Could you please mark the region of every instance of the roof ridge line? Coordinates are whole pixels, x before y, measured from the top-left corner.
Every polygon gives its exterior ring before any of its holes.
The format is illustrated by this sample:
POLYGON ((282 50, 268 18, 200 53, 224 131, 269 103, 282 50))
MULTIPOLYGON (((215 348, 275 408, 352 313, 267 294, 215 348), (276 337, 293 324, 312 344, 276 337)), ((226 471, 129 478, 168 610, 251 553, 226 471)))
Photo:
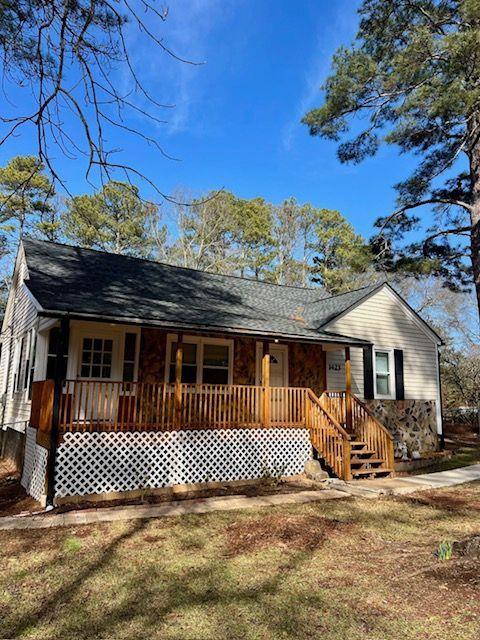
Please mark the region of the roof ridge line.
POLYGON ((387 284, 387 280, 381 280, 376 283, 374 283, 353 289, 343 292, 335 294, 330 295, 322 298, 305 303, 309 305, 327 301, 336 298, 353 293, 355 293, 367 289, 374 288, 383 284, 387 284))
MULTIPOLYGON (((22 241, 30 241, 50 245, 55 245, 72 249, 78 249, 103 255, 116 256, 127 259, 150 264, 159 265, 170 268, 206 274, 209 276, 220 277, 233 278, 260 284, 292 289, 303 291, 316 291, 320 289, 316 287, 303 287, 299 285, 290 285, 282 284, 256 279, 252 277, 240 276, 235 274, 215 273, 192 267, 187 267, 156 260, 123 254, 117 254, 100 249, 85 247, 54 241, 49 241, 30 237, 32 236, 24 236, 22 241)), ((309 302, 304 304, 310 304, 309 302)))

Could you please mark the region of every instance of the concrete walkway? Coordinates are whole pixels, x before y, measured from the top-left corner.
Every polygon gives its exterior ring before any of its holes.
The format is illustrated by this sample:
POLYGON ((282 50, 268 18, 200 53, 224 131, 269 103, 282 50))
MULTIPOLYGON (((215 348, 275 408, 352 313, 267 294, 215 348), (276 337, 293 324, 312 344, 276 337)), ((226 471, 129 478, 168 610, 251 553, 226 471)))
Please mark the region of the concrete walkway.
POLYGON ((422 490, 437 489, 450 487, 466 483, 480 480, 480 464, 441 472, 437 472, 405 477, 395 478, 383 478, 368 480, 356 480, 345 483, 343 487, 336 484, 332 485, 339 490, 343 490, 351 495, 368 497, 368 494, 381 495, 403 495, 422 490))
POLYGON ((77 526, 95 523, 108 522, 136 519, 143 519, 194 514, 201 514, 222 511, 248 509, 295 504, 302 504, 324 500, 343 499, 347 497, 345 493, 331 489, 324 489, 272 495, 268 496, 249 497, 242 495, 185 500, 153 505, 139 505, 72 511, 61 514, 49 513, 31 516, 13 516, 0 518, 0 530, 27 529, 38 529, 63 526, 77 526))
POLYGON ((0 530, 29 529, 38 529, 63 526, 76 526, 104 522, 110 522, 135 519, 143 519, 215 512, 297 504, 344 498, 348 495, 366 498, 376 498, 380 495, 403 495, 417 491, 444 488, 480 480, 480 464, 453 470, 399 478, 391 478, 367 480, 357 480, 345 483, 339 480, 329 480, 329 489, 304 491, 266 496, 250 497, 239 495, 186 500, 154 505, 139 505, 71 511, 62 514, 48 513, 30 516, 13 516, 0 518, 0 530))

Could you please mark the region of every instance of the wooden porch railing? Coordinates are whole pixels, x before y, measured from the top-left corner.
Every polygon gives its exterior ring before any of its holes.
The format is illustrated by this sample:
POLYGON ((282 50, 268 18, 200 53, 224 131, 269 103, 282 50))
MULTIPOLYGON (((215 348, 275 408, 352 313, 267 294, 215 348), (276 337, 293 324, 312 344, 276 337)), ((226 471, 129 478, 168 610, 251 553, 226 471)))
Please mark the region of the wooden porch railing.
POLYGON ((376 418, 368 407, 356 396, 345 391, 325 391, 319 399, 323 407, 358 440, 367 443, 369 449, 376 452, 383 461, 386 469, 394 469, 394 455, 393 436, 380 421, 376 418), (349 402, 351 407, 351 424, 349 424, 348 410, 349 402))
MULTIPOLYGON (((143 431, 158 430, 252 428, 296 427, 309 429, 312 444, 338 477, 351 480, 351 441, 358 440, 364 442, 384 461, 382 465, 385 469, 393 469, 393 438, 362 402, 352 395, 350 399, 353 423, 351 430, 345 427, 348 408, 346 392, 325 392, 320 399, 309 389, 292 387, 270 387, 239 385, 202 385, 128 382, 111 382, 68 380, 64 382, 59 411, 59 433, 93 431, 143 431)), ((48 435, 51 427, 54 388, 52 381, 40 381, 33 384, 31 424, 48 435)))
POLYGON ((305 397, 306 389, 290 387, 266 387, 243 385, 198 385, 182 384, 178 387, 173 384, 132 382, 65 381, 60 407, 60 432, 106 430, 110 431, 139 430, 160 430, 210 428, 305 426, 305 397))

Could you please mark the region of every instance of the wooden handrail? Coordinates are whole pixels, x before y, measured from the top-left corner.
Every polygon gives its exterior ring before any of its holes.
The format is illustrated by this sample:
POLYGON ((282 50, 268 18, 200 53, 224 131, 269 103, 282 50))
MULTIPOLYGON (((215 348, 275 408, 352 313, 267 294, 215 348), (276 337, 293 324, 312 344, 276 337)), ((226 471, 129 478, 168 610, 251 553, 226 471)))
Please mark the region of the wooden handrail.
POLYGON ((347 432, 324 407, 317 396, 310 389, 307 391, 306 398, 308 407, 307 414, 307 426, 309 427, 311 440, 313 445, 317 450, 319 454, 338 477, 345 480, 350 480, 352 477, 351 466, 351 447, 350 443, 351 437, 347 432))
POLYGON ((137 430, 168 430, 209 428, 266 427, 306 427, 305 387, 271 387, 267 390, 264 386, 238 385, 184 384, 109 381, 66 380, 63 385, 60 413, 60 431, 114 431, 137 430), (265 415, 265 402, 268 402, 268 420, 265 415))
POLYGON ((356 396, 352 396, 353 414, 353 423, 352 427, 357 437, 362 441, 366 442, 369 449, 375 451, 378 459, 382 460, 382 466, 378 468, 386 470, 391 474, 394 472, 394 455, 393 436, 383 424, 376 418, 368 407, 360 400, 356 396))
POLYGON ((383 467, 392 474, 394 467, 394 457, 393 436, 390 432, 376 417, 366 404, 359 399, 356 395, 345 390, 328 390, 323 393, 320 400, 329 413, 337 416, 340 420, 355 437, 361 441, 367 443, 369 449, 375 451, 377 458, 383 460, 383 467), (351 407, 351 424, 348 424, 347 401, 351 407))
POLYGON ((307 392, 308 397, 316 404, 320 407, 320 408, 328 417, 332 424, 342 435, 344 437, 349 440, 351 439, 351 436, 340 424, 325 408, 321 403, 320 399, 315 395, 311 389, 308 389, 307 392))
POLYGON ((377 425, 388 437, 393 443, 394 438, 390 431, 380 422, 366 404, 353 394, 352 395, 354 402, 361 406, 368 415, 375 421, 377 425))

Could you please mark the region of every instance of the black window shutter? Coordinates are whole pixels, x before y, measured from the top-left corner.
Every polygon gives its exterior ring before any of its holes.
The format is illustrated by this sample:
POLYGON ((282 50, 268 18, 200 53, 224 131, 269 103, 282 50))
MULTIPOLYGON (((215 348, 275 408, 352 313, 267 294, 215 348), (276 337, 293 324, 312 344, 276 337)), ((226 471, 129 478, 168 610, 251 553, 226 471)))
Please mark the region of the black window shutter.
POLYGON ((363 352, 364 374, 364 399, 374 399, 374 390, 373 367, 373 347, 364 347, 363 352))
POLYGON ((403 354, 403 350, 399 349, 394 349, 395 378, 396 400, 404 400, 405 396, 404 385, 404 373, 403 354))

